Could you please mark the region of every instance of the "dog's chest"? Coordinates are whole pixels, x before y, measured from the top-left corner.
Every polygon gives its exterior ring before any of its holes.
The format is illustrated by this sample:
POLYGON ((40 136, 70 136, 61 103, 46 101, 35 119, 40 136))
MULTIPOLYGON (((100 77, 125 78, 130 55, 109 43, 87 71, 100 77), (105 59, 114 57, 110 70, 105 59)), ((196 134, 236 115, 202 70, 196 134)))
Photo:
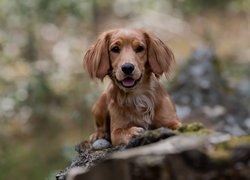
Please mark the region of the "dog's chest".
POLYGON ((148 127, 151 123, 154 117, 154 109, 155 105, 154 103, 154 99, 153 95, 148 92, 143 92, 145 93, 141 93, 130 95, 125 97, 121 97, 121 99, 119 100, 121 104, 121 108, 123 108, 122 112, 123 116, 125 116, 127 120, 131 122, 136 124, 137 126, 141 126, 147 129, 148 127))

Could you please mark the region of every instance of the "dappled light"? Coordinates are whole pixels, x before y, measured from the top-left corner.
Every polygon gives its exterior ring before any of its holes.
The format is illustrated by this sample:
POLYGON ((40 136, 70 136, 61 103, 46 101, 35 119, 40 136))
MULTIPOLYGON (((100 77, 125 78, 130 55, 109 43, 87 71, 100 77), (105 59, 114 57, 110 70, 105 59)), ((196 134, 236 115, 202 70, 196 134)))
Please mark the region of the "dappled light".
POLYGON ((173 51, 176 60, 176 64, 172 79, 167 82, 163 77, 162 81, 176 105, 178 115, 183 122, 201 122, 207 127, 237 136, 249 134, 250 122, 250 0, 213 0, 209 1, 203 0, 135 0, 100 0, 72 1, 62 0, 58 1, 44 0, 0 0, 0 158, 0 179, 55 179, 55 175, 69 164, 76 154, 73 147, 78 143, 87 139, 94 130, 93 117, 91 113, 91 107, 108 83, 106 78, 103 83, 96 81, 91 81, 83 67, 83 58, 86 51, 100 33, 110 29, 119 28, 141 28, 153 33, 165 42, 173 51))

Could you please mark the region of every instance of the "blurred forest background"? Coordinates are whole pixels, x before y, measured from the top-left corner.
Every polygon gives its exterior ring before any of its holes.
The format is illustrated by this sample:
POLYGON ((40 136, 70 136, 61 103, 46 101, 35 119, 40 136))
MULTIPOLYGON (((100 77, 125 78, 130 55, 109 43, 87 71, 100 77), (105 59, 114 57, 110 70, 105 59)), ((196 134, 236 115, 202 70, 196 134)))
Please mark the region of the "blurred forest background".
POLYGON ((0 0, 0 179, 6 180, 19 179, 54 179, 57 172, 67 166, 75 155, 74 150, 74 145, 87 138, 94 128, 90 112, 90 108, 103 88, 103 84, 90 81, 82 68, 82 61, 85 51, 95 39, 99 33, 112 28, 127 27, 134 27, 143 28, 155 34, 168 44, 175 53, 177 64, 177 69, 187 62, 193 50, 202 47, 208 47, 213 48, 218 58, 224 66, 223 72, 231 87, 237 87, 244 81, 243 91, 249 96, 250 88, 249 78, 250 74, 250 0, 132 0, 62 0, 58 1, 44 0, 0 0))

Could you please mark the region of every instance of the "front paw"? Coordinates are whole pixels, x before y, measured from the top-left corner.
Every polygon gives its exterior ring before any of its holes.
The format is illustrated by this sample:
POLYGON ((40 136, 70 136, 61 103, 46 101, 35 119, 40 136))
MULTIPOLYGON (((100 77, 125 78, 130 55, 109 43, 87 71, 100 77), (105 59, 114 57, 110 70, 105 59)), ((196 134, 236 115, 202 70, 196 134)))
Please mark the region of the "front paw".
POLYGON ((111 135, 112 141, 112 143, 113 145, 128 144, 133 137, 138 136, 143 130, 144 132, 144 129, 140 127, 131 127, 127 129, 118 129, 113 131, 111 135))
POLYGON ((103 130, 99 130, 94 133, 90 135, 89 141, 92 143, 98 139, 105 139, 106 135, 104 131, 103 130))
POLYGON ((179 121, 172 121, 172 123, 171 121, 167 127, 173 130, 175 130, 181 127, 182 125, 183 124, 179 121))
POLYGON ((132 127, 128 129, 128 135, 130 138, 130 139, 134 137, 139 135, 140 133, 144 131, 144 128, 140 127, 132 127))

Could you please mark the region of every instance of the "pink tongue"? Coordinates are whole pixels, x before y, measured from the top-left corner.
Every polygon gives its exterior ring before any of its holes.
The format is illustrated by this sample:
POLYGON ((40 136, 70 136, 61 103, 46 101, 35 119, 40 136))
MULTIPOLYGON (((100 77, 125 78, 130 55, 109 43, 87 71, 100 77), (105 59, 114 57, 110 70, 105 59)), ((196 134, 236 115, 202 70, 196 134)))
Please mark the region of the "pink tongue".
POLYGON ((122 81, 123 86, 128 87, 133 86, 135 82, 132 78, 127 78, 122 81))

